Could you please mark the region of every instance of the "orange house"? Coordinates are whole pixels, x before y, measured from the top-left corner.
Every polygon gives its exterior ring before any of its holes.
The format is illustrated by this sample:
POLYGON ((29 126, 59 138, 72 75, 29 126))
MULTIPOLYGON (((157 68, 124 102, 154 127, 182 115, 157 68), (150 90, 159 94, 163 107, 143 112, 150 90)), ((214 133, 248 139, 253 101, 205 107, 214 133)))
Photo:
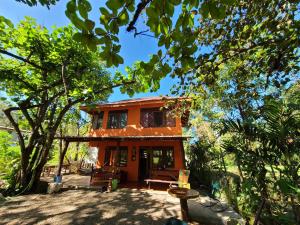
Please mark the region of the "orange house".
POLYGON ((98 147, 98 156, 97 167, 117 167, 125 176, 127 181, 142 181, 149 178, 168 180, 178 176, 179 170, 185 168, 183 142, 188 137, 183 137, 181 128, 187 124, 188 112, 182 117, 173 115, 175 110, 168 109, 167 105, 167 100, 182 100, 179 98, 167 98, 155 97, 153 98, 144 98, 120 101, 111 103, 100 104, 95 107, 82 106, 81 109, 92 116, 92 127, 90 131, 89 141, 90 147, 98 147))

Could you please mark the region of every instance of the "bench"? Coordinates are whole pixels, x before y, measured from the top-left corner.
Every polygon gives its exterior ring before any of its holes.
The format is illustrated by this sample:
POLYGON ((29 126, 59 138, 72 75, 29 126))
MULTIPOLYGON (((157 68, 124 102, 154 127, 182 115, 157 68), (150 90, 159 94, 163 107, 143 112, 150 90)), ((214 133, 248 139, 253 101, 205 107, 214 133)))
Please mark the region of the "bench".
POLYGON ((169 184, 170 187, 172 184, 178 184, 178 181, 165 180, 155 179, 145 179, 144 181, 147 183, 148 187, 149 190, 150 188, 150 186, 152 182, 155 183, 165 183, 169 184))

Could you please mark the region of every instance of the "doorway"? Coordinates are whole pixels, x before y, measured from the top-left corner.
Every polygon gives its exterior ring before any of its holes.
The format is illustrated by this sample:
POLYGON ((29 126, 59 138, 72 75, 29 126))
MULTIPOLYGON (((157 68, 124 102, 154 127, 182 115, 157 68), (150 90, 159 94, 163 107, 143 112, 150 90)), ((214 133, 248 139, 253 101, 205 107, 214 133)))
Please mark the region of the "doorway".
POLYGON ((139 169, 139 181, 144 181, 144 180, 149 178, 150 176, 150 157, 149 150, 141 148, 140 151, 139 169))

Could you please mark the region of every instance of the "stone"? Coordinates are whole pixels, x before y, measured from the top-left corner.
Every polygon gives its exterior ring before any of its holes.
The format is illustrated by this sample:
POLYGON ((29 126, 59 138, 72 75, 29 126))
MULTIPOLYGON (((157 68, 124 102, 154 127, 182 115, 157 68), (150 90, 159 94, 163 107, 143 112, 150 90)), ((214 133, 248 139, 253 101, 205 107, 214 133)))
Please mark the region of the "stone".
POLYGON ((58 183, 52 182, 48 184, 48 188, 47 193, 50 194, 57 193, 62 189, 63 185, 62 183, 58 183))
MULTIPOLYGON (((236 212, 230 207, 226 208, 224 211, 220 212, 216 212, 209 208, 202 205, 201 204, 209 205, 209 201, 210 201, 209 197, 200 197, 197 199, 189 200, 188 203, 190 217, 194 220, 201 223, 201 222, 204 223, 208 225, 244 225, 245 223, 244 219, 236 212)), ((224 201, 222 204, 226 204, 224 201)))
POLYGON ((6 201, 6 199, 0 192, 0 202, 2 202, 6 201))

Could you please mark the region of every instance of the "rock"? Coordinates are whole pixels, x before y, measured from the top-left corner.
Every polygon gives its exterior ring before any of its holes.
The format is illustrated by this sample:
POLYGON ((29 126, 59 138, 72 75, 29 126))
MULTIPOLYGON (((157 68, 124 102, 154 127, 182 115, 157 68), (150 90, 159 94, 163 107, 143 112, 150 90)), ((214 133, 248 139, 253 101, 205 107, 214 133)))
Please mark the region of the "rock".
MULTIPOLYGON (((245 222, 241 216, 230 207, 229 207, 225 210, 221 212, 216 212, 209 208, 202 205, 200 204, 209 205, 209 201, 210 201, 208 197, 200 197, 199 199, 191 200, 188 201, 189 213, 192 219, 198 222, 207 224, 208 225, 243 225, 246 223, 245 222)), ((221 204, 225 204, 227 203, 223 203, 221 204)))
POLYGON ((6 199, 0 192, 0 202, 2 202, 6 201, 6 199))
POLYGON ((53 182, 48 184, 48 188, 47 192, 48 194, 57 193, 62 189, 63 185, 62 183, 55 183, 53 182))

